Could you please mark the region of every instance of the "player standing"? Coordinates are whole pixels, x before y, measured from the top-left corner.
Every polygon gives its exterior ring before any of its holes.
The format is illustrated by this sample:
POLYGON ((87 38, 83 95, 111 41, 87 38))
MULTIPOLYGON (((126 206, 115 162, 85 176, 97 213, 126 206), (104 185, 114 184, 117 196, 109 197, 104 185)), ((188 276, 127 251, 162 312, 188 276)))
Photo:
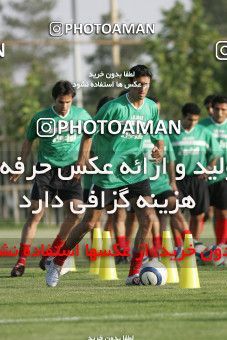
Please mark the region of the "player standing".
POLYGON ((196 204, 195 208, 190 209, 191 218, 190 223, 190 229, 195 240, 198 240, 201 234, 205 214, 209 206, 209 194, 206 174, 202 174, 198 175, 194 174, 194 170, 201 170, 197 163, 200 162, 204 168, 209 169, 215 165, 218 158, 222 155, 222 151, 216 140, 209 131, 200 125, 198 123, 200 115, 200 108, 194 103, 187 103, 182 107, 181 134, 172 133, 170 137, 174 150, 177 164, 181 163, 184 167, 185 171, 185 177, 177 183, 179 190, 183 196, 191 196, 196 204))
POLYGON ((220 170, 223 165, 222 170, 220 174, 214 174, 213 179, 208 182, 209 186, 210 200, 210 205, 214 207, 215 226, 216 240, 217 244, 227 244, 227 179, 226 181, 227 175, 227 97, 219 95, 214 97, 212 102, 213 114, 212 116, 205 119, 200 122, 202 126, 207 128, 212 134, 215 139, 219 142, 220 146, 223 151, 222 161, 223 161, 222 165, 220 159, 217 165, 217 169, 220 170))

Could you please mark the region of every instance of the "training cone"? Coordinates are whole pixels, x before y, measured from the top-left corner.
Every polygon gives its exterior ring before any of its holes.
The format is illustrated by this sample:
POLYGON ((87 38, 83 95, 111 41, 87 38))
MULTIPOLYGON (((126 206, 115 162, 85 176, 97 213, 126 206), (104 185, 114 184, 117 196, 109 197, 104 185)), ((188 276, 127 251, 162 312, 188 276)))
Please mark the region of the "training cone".
POLYGON ((73 256, 68 256, 66 260, 67 261, 65 261, 60 273, 61 276, 67 274, 69 272, 75 272, 77 271, 75 263, 75 257, 73 256))
MULTIPOLYGON (((175 259, 171 259, 171 257, 167 256, 165 257, 161 257, 161 261, 163 264, 167 269, 167 283, 178 283, 179 281, 178 269, 177 268, 176 261, 175 259)), ((173 250, 174 252, 171 236, 171 234, 169 230, 165 230, 167 231, 163 231, 162 238, 162 247, 166 249, 168 252, 173 254, 173 250)))
MULTIPOLYGON (((94 228, 93 233, 92 248, 97 250, 98 251, 102 250, 102 236, 101 229, 99 228, 94 228)), ((90 261, 90 268, 89 273, 98 275, 99 274, 100 264, 100 257, 96 257, 98 258, 94 261, 90 261)))
MULTIPOLYGON (((200 288, 200 285, 198 271, 196 261, 195 254, 191 254, 193 255, 183 257, 185 258, 180 262, 180 288, 200 288)), ((189 251, 189 248, 194 248, 192 234, 187 234, 185 235, 184 246, 184 251, 186 255, 189 251)))
MULTIPOLYGON (((101 257, 99 273, 99 278, 102 280, 116 280, 118 279, 115 265, 115 261, 113 256, 103 256, 101 257)), ((112 245, 110 233, 109 231, 103 231, 103 241, 102 250, 104 251, 106 250, 107 251, 111 250, 112 252, 112 245)))

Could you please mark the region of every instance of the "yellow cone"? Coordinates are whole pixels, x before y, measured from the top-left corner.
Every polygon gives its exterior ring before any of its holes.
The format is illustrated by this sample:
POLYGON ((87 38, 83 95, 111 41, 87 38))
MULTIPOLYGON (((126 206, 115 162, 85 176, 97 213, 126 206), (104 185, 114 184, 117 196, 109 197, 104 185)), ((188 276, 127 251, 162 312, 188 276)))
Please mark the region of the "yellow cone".
MULTIPOLYGON (((193 255, 187 256, 181 261, 180 266, 180 288, 200 288, 200 285, 198 272, 195 255, 194 253, 193 255)), ((192 235, 191 234, 187 234, 185 235, 184 246, 184 250, 186 254, 188 253, 188 249, 190 248, 194 248, 192 235)))
MULTIPOLYGON (((178 283, 179 281, 178 268, 177 270, 176 260, 169 257, 163 257, 162 256, 161 261, 167 269, 167 283, 178 283)), ((162 247, 166 249, 168 252, 173 253, 173 246, 171 236, 171 234, 169 230, 165 230, 167 231, 163 231, 162 238, 162 247)))
MULTIPOLYGON (((99 278, 103 280, 116 280, 118 279, 115 265, 115 261, 113 256, 105 256, 101 257, 99 274, 99 278)), ((103 252, 105 250, 107 251, 112 250, 112 246, 110 232, 108 231, 103 231, 103 244, 102 248, 103 252)))
MULTIPOLYGON (((101 229, 99 228, 94 228, 93 233, 92 248, 96 249, 96 251, 98 251, 102 250, 102 236, 101 229)), ((100 257, 96 257, 98 258, 94 261, 90 261, 90 268, 89 273, 94 274, 99 274, 100 264, 100 257)))

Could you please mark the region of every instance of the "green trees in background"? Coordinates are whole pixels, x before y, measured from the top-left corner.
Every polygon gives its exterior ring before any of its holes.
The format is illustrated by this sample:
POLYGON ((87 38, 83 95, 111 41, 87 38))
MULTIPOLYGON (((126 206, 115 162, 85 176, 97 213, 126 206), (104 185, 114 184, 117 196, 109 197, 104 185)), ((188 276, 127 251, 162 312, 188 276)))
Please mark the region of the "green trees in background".
MULTIPOLYGON (((220 0, 216 1, 210 0, 202 0, 202 2, 206 19, 210 26, 210 30, 216 29, 219 33, 219 39, 217 40, 223 40, 227 41, 227 26, 226 22, 227 12, 227 1, 225 0, 220 0)), ((223 93, 227 93, 227 61, 218 61, 220 65, 219 71, 216 75, 216 77, 219 82, 221 86, 222 90, 223 93)))
MULTIPOLYGON (((222 40, 227 32, 225 21, 227 10, 227 4, 225 0, 220 0, 216 2, 212 0, 192 0, 191 10, 186 10, 183 4, 178 0, 171 9, 163 11, 162 27, 160 32, 152 36, 151 39, 138 46, 121 46, 121 65, 118 72, 122 72, 137 63, 141 63, 150 64, 155 77, 152 91, 161 101, 163 115, 169 118, 174 118, 178 116, 182 104, 187 101, 194 101, 201 105, 205 96, 211 93, 222 92, 227 92, 227 63, 216 60, 214 51, 215 41, 222 40)), ((49 104, 50 100, 50 89, 53 83, 61 77, 58 71, 60 63, 69 53, 69 48, 64 46, 48 44, 24 45, 6 45, 6 57, 0 60, 0 140, 8 136, 12 139, 19 140, 23 138, 26 126, 34 112, 49 104)), ((58 0, 12 0, 8 2, 0 2, 1 41, 12 40, 19 40, 54 39, 48 36, 48 24, 51 20, 51 12, 58 0)), ((111 46, 99 45, 94 53, 87 58, 92 73, 107 72, 113 72, 112 65, 111 46)), ((103 95, 115 95, 119 93, 111 93, 111 88, 90 88, 85 93, 85 106, 90 112, 94 112, 98 101, 103 95)), ((101 22, 110 22, 110 17, 107 15, 102 17, 101 22)), ((99 35, 95 39, 109 39, 109 36, 99 35)))
MULTIPOLYGON (((0 81, 0 118, 2 123, 0 127, 0 135, 2 139, 8 136, 12 139, 18 140, 24 137, 26 125, 29 120, 35 112, 49 104, 51 99, 50 94, 50 89, 55 81, 59 78, 58 70, 59 60, 64 57, 69 53, 69 49, 65 47, 60 46, 36 44, 15 44, 6 46, 6 57, 0 61, 0 70, 1 74, 0 81)), ((3 6, 2 7, 3 36, 2 41, 15 40, 28 40, 51 39, 48 34, 48 24, 51 20, 50 12, 56 4, 56 0, 38 0, 23 1, 13 0, 3 6)))
MULTIPOLYGON (((142 59, 145 54, 144 47, 143 45, 121 45, 120 51, 121 61, 120 70, 114 70, 112 64, 112 56, 111 45, 100 45, 96 48, 95 53, 87 57, 87 62, 91 67, 91 73, 98 73, 103 71, 103 73, 114 72, 120 72, 127 71, 129 67, 133 64, 141 62, 142 59)), ((118 96, 119 94, 125 88, 119 89, 107 88, 90 88, 86 91, 85 96, 85 101, 86 105, 90 112, 95 112, 96 106, 100 98, 104 96, 118 96)), ((101 23, 110 23, 110 15, 108 14, 101 17, 101 23)), ((100 34, 94 39, 112 39, 111 35, 106 35, 100 34)), ((130 39, 135 38, 128 35, 123 38, 130 39)), ((101 79, 102 81, 106 81, 106 79, 101 79)))
POLYGON ((208 25, 201 1, 202 0, 193 0, 191 9, 187 11, 181 2, 177 1, 171 9, 163 12, 162 28, 159 34, 154 38, 146 43, 147 50, 151 57, 153 69, 156 75, 155 90, 161 102, 163 114, 169 118, 174 118, 178 117, 181 106, 188 101, 193 101, 202 106, 203 99, 209 94, 221 91, 221 85, 217 76, 220 72, 221 64, 215 59, 214 48, 215 43, 218 39, 218 31, 208 25))
POLYGON ((211 29, 214 27, 219 31, 221 35, 226 37, 227 33, 226 16, 227 18, 227 4, 226 0, 220 0, 216 1, 212 0, 202 0, 202 3, 204 10, 205 15, 207 20, 210 24, 211 25, 211 29))

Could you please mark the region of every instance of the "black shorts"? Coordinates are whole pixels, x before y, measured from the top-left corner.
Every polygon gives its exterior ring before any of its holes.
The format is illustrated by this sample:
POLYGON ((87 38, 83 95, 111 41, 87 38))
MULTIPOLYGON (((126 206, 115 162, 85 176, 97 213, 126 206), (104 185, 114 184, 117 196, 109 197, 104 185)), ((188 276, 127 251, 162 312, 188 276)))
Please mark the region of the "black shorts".
POLYGON ((195 206, 193 209, 189 209, 191 215, 195 216, 207 212, 210 204, 209 196, 209 192, 208 185, 206 181, 202 179, 200 179, 196 176, 185 176, 185 178, 180 181, 177 182, 177 185, 180 192, 180 198, 181 196, 185 197, 189 195, 192 197, 195 202, 195 206))
MULTIPOLYGON (((168 199, 170 197, 177 197, 173 194, 175 193, 171 190, 167 190, 159 194, 155 195, 154 199, 156 199, 158 204, 163 204, 167 198, 168 199)), ((159 210, 164 210, 162 209, 166 210, 166 208, 156 208, 158 207, 155 208, 156 212, 159 212, 159 210)))
POLYGON ((91 189, 83 189, 83 202, 85 202, 85 204, 88 200, 88 199, 90 192, 91 189))
POLYGON ((223 180, 213 184, 209 185, 210 203, 211 206, 213 206, 218 209, 222 210, 226 210, 227 208, 227 182, 224 178, 223 180))
MULTIPOLYGON (((59 179, 58 174, 58 168, 52 167, 49 171, 43 174, 36 174, 35 181, 32 189, 31 196, 31 200, 37 200, 41 199, 43 202, 45 199, 45 192, 48 192, 48 202, 51 203, 53 199, 56 195, 63 201, 74 199, 77 199, 83 201, 83 193, 80 181, 75 181, 74 179, 70 180, 63 180, 59 179)), ((63 168, 61 168, 61 172, 62 176, 69 176, 71 172, 71 165, 70 165, 63 168)), ((40 166, 39 162, 36 167, 37 170, 41 170, 44 168, 40 166)))
POLYGON ((128 188, 129 192, 128 194, 124 195, 127 200, 129 201, 130 199, 139 197, 140 195, 144 197, 147 196, 151 196, 150 183, 149 179, 133 184, 131 184, 124 186, 116 188, 110 189, 101 188, 101 187, 94 185, 91 189, 91 190, 90 194, 94 195, 97 197, 98 201, 98 205, 96 209, 100 210, 114 202, 114 199, 118 199, 119 197, 119 191, 128 188))
POLYGON ((158 205, 159 204, 163 204, 166 198, 167 200, 170 197, 177 197, 173 194, 175 193, 171 190, 166 190, 168 191, 165 191, 157 195, 156 194, 154 198, 157 200, 158 205))

